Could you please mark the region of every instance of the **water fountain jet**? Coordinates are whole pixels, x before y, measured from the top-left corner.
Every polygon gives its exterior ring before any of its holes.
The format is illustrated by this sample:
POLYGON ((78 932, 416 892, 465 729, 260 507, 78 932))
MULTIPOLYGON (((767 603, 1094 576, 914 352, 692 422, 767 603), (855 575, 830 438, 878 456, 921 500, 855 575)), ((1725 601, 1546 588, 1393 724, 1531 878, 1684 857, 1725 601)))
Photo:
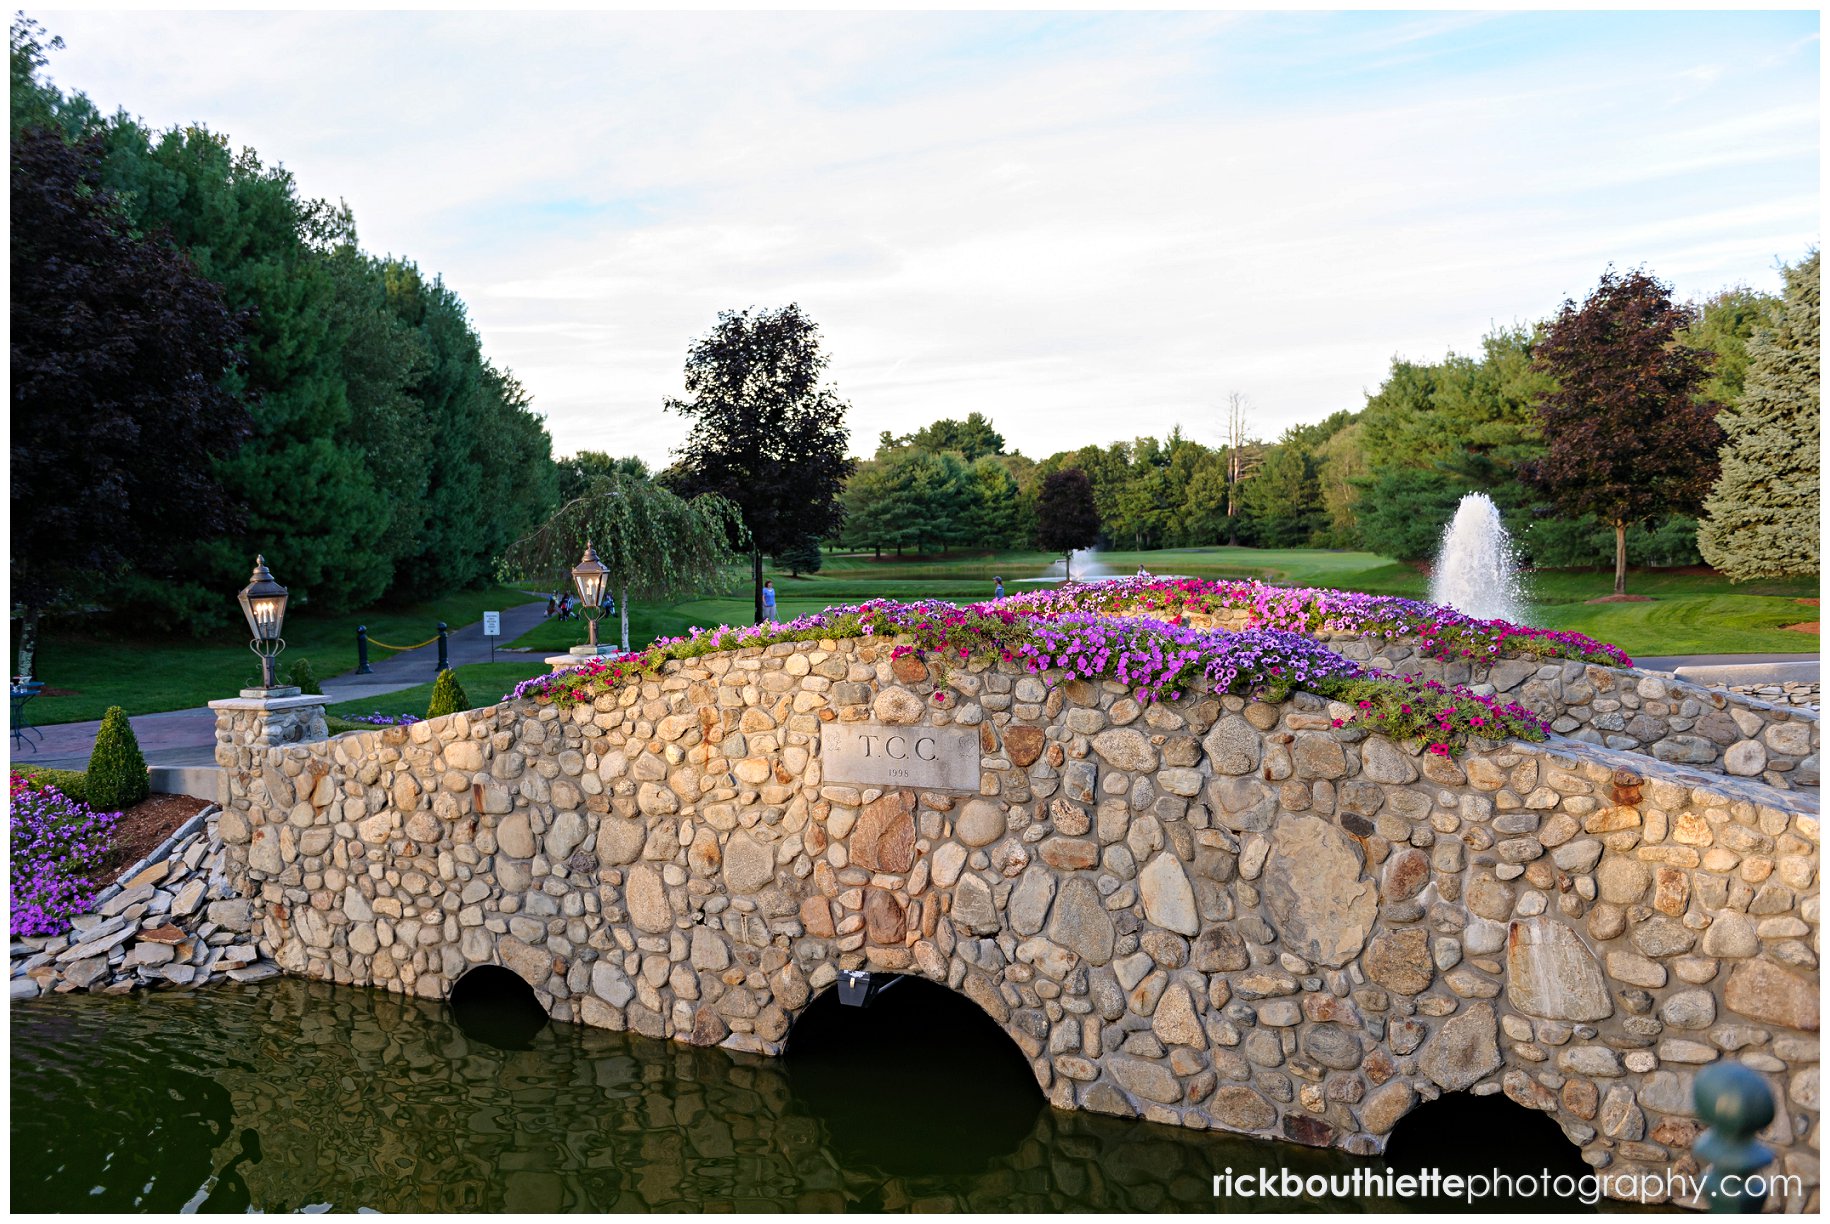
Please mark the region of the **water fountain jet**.
POLYGON ((1430 600, 1481 619, 1501 619, 1521 624, 1525 608, 1525 596, 1519 579, 1516 551, 1503 524, 1497 507, 1485 493, 1472 493, 1462 497, 1455 515, 1444 531, 1431 579, 1430 600))

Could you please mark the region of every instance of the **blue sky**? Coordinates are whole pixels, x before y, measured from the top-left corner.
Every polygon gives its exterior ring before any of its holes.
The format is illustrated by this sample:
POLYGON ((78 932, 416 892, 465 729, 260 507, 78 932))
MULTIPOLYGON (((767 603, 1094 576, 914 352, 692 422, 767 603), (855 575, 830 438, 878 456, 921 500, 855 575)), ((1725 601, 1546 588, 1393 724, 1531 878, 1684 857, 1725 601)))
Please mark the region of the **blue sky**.
POLYGON ((1473 349, 1490 326, 1540 319, 1591 289, 1605 265, 1645 266, 1692 299, 1738 283, 1776 290, 1778 261, 1796 261, 1820 240, 1817 12, 912 14, 103 13, 34 12, 68 47, 52 57, 53 80, 160 126, 199 121, 293 170, 304 193, 348 201, 367 249, 409 255, 466 299, 488 353, 530 388, 561 453, 588 446, 664 462, 685 431, 659 405, 679 388, 684 350, 726 308, 799 302, 822 326, 860 454, 879 433, 982 410, 1029 455, 1171 429, 1214 443, 1228 392, 1243 392, 1260 435, 1361 404, 1398 355, 1426 360, 1473 349))

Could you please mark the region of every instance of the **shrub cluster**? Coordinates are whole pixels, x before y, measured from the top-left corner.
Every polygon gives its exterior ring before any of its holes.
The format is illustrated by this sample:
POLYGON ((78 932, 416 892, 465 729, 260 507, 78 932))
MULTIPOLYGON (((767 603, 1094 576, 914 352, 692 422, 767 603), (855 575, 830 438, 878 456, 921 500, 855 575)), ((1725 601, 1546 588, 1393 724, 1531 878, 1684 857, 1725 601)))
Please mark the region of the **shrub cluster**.
POLYGON ((12 936, 55 935, 68 929, 71 918, 89 911, 97 888, 92 879, 111 850, 113 829, 120 816, 119 811, 99 811, 64 794, 56 788, 14 773, 10 788, 10 878, 11 932, 12 936))
POLYGON ((36 787, 54 787, 68 797, 78 802, 87 802, 86 775, 81 771, 55 769, 33 766, 15 767, 11 772, 15 781, 22 779, 36 787))

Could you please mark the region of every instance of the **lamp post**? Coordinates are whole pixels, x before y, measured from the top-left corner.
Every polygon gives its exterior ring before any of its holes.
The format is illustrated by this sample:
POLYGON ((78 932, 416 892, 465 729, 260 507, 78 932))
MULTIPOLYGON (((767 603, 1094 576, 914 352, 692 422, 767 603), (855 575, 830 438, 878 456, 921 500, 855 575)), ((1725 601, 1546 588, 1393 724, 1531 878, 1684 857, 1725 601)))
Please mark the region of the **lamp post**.
POLYGON ((238 599, 253 637, 249 648, 262 659, 262 688, 270 690, 276 687, 275 658, 286 647, 281 635, 288 596, 287 589, 275 582, 264 561, 264 556, 258 556, 249 583, 239 594, 238 599))
POLYGON ((602 614, 602 604, 607 585, 608 569, 598 558, 588 540, 581 561, 570 571, 580 596, 581 609, 589 624, 589 647, 573 648, 573 653, 595 655, 600 653, 597 637, 597 623, 602 614))

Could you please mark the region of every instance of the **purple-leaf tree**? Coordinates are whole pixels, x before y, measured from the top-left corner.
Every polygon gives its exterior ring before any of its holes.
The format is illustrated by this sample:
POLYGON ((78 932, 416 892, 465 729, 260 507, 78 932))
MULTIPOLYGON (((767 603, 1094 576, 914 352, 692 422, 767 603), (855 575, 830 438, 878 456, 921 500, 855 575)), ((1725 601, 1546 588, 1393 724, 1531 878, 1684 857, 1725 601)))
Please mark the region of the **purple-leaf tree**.
POLYGON ((1714 418, 1720 406, 1701 394, 1714 354, 1682 344, 1678 333, 1694 321, 1694 310, 1672 301, 1670 288, 1641 269, 1622 275, 1610 267, 1581 307, 1567 299, 1536 350, 1536 365, 1558 383, 1537 401, 1536 411, 1547 449, 1543 457, 1525 465, 1525 478, 1548 496, 1558 510, 1573 517, 1593 514, 1614 527, 1616 543, 1614 594, 1626 593, 1626 527, 1672 513, 1698 513, 1716 478, 1723 433, 1714 418))

